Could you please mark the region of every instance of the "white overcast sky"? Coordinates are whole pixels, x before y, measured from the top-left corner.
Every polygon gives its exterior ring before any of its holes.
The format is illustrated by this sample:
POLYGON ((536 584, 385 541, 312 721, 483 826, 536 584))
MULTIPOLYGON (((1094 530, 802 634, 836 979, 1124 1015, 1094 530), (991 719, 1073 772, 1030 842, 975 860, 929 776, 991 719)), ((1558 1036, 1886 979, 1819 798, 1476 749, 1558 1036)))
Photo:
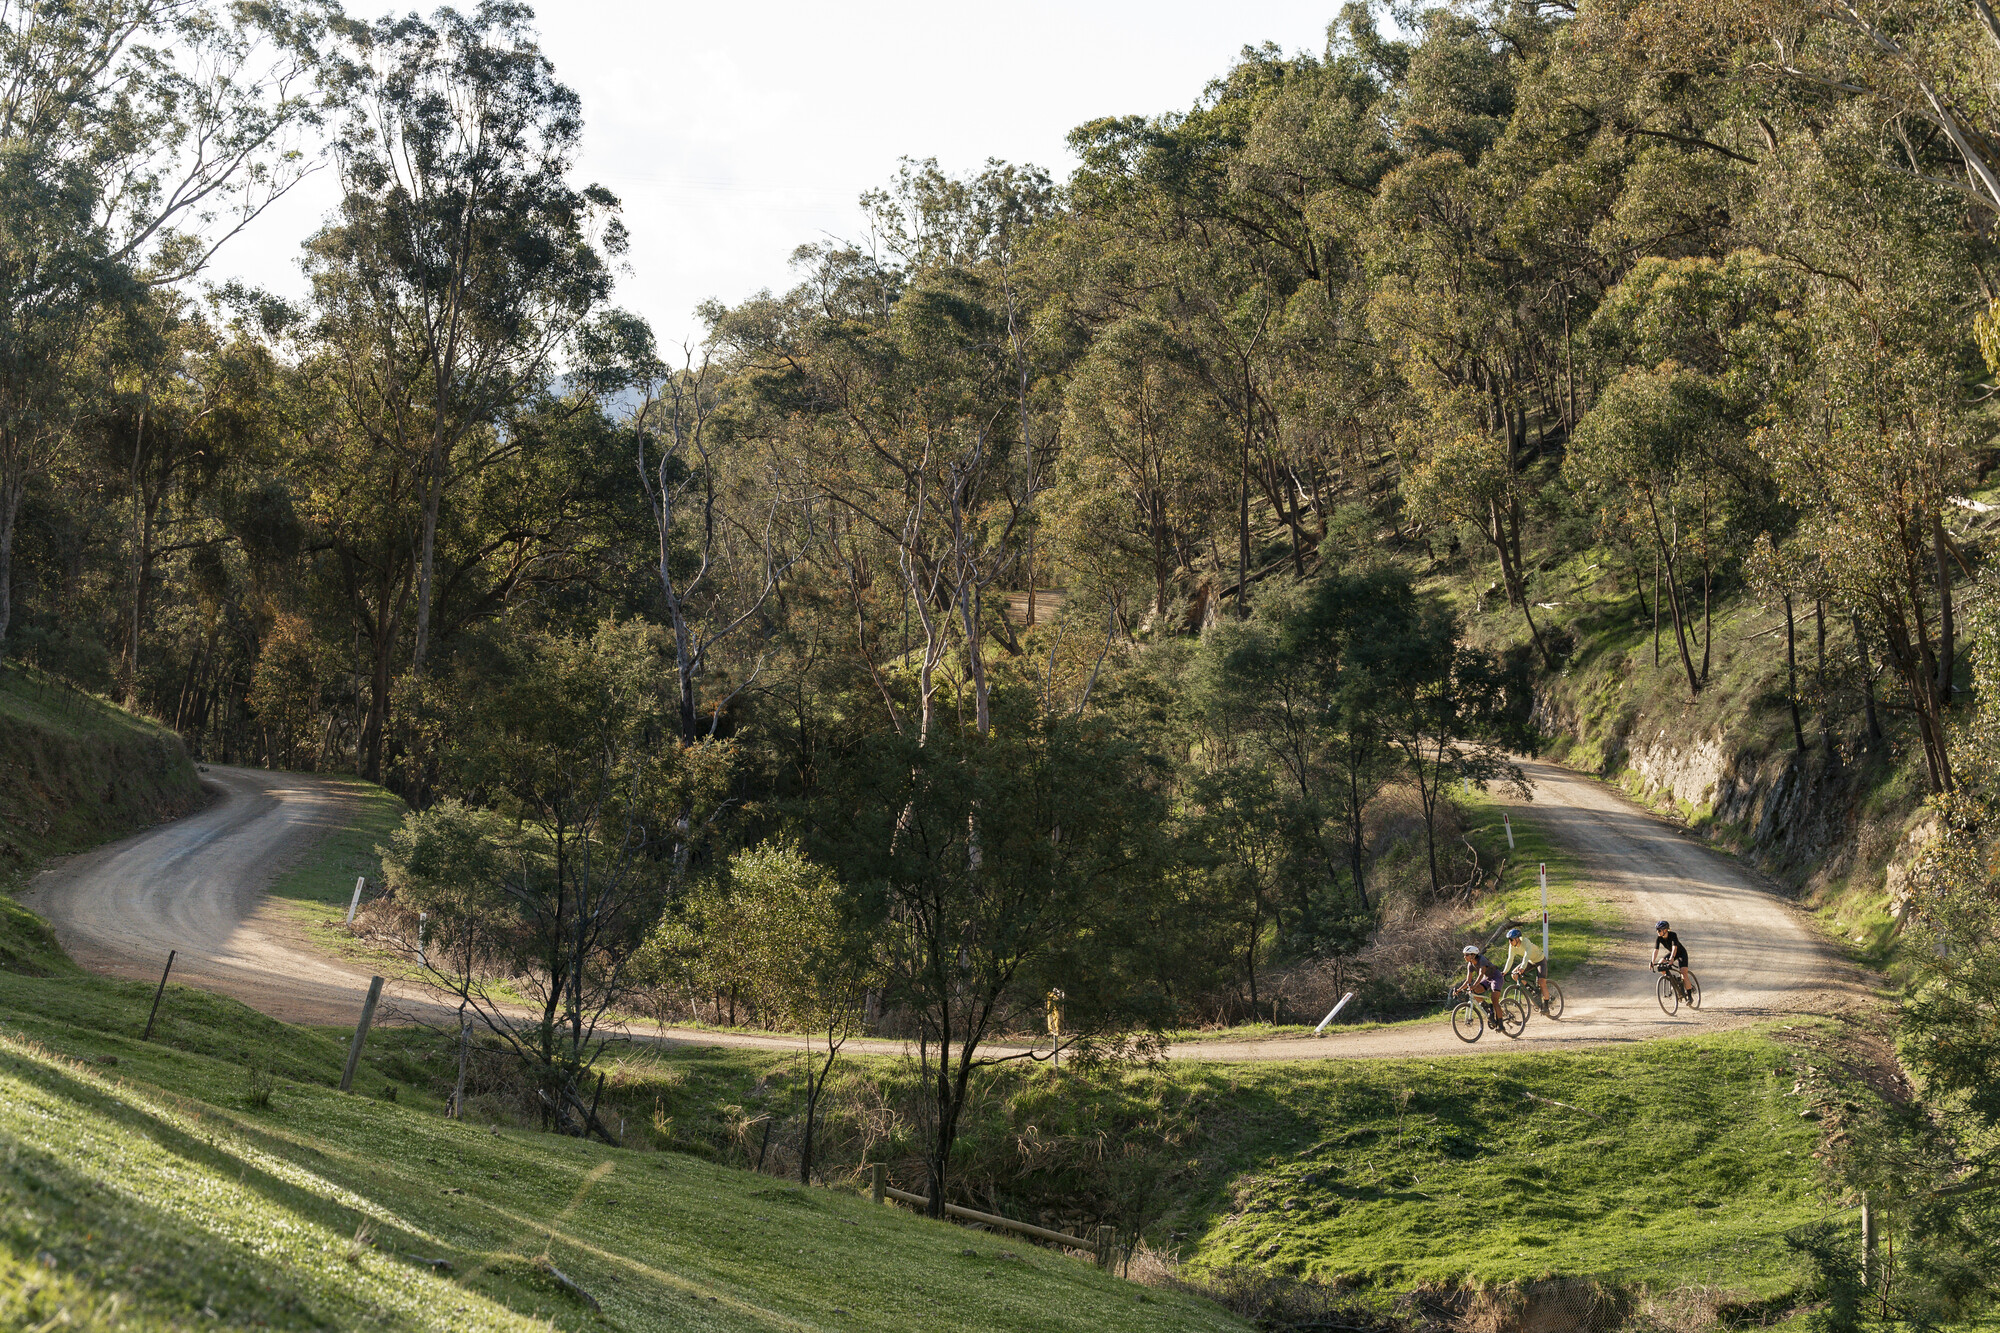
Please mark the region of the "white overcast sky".
MULTIPOLYGON (((1065 178, 1074 165, 1064 135, 1092 117, 1186 109, 1246 44, 1276 43, 1288 52, 1320 52, 1340 0, 1238 0, 1222 5, 1181 0, 1025 0, 1005 6, 907 2, 707 4, 572 0, 536 6, 544 50, 584 104, 585 136, 576 179, 606 184, 622 199, 632 244, 616 301, 650 319, 664 347, 701 337, 695 306, 711 296, 728 302, 791 285, 788 255, 806 240, 861 237, 860 192, 887 183, 901 157, 934 157, 955 174, 994 158, 1040 165, 1065 178)), ((239 278, 291 296, 303 293, 297 248, 335 203, 331 172, 321 171, 224 248, 208 277, 239 278)), ((357 17, 387 11, 368 0, 349 0, 357 17)))

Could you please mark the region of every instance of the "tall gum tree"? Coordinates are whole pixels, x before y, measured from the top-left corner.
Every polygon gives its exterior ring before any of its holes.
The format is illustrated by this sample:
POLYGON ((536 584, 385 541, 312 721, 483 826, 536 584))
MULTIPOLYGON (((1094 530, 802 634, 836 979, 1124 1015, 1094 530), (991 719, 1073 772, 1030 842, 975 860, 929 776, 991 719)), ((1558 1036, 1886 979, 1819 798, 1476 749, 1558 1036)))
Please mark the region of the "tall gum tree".
POLYGON ((29 480, 45 471, 73 434, 79 356, 89 328, 106 308, 138 299, 145 288, 183 281, 199 274, 220 246, 298 181, 306 165, 292 144, 297 130, 320 114, 306 74, 323 28, 319 11, 274 4, 229 9, 201 0, 88 0, 81 4, 20 0, 0 7, 0 63, 10 74, 0 86, 0 651, 12 617, 12 564, 17 517, 29 480))
POLYGON ((332 148, 344 192, 338 215, 309 245, 307 262, 324 341, 337 348, 352 416, 402 456, 413 474, 418 513, 411 661, 420 672, 432 648, 440 512, 456 485, 507 457, 515 442, 499 427, 509 413, 546 389, 565 350, 610 297, 613 259, 626 248, 616 198, 599 186, 577 187, 569 179, 583 131, 579 102, 537 47, 526 5, 489 0, 474 9, 339 25, 341 45, 326 69, 351 109, 332 148))

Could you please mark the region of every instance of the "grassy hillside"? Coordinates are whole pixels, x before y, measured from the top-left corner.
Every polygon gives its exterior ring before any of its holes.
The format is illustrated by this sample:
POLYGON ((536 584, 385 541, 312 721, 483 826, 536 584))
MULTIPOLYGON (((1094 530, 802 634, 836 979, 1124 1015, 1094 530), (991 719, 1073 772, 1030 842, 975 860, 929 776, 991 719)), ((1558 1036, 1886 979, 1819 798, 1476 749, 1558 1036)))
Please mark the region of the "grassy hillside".
POLYGON ((376 847, 387 843, 392 832, 399 826, 407 808, 402 799, 373 782, 337 775, 319 775, 316 781, 339 788, 348 794, 347 820, 341 827, 328 830, 298 863, 279 876, 268 891, 273 898, 337 911, 344 918, 357 876, 366 876, 375 890, 381 889, 381 869, 376 847))
POLYGON ((45 856, 78 850, 199 807, 202 796, 196 772, 177 736, 167 729, 75 689, 37 670, 0 660, 0 888, 45 856))
MULTIPOLYGON (((1699 1284, 1721 1302, 1785 1307, 1805 1280, 1783 1237, 1789 1229, 1827 1214, 1813 1156, 1824 1126, 1810 1117, 1798 1042, 1819 1039, 1818 1025, 1796 1025, 1553 1054, 1484 1056, 1440 1061, 1313 1061, 1224 1065, 1175 1060, 1161 1067, 1086 1071, 1007 1068, 991 1074, 968 1112, 959 1148, 961 1198, 978 1205, 1068 1228, 1113 1221, 1178 1259, 1184 1276, 1219 1282, 1251 1269, 1340 1287, 1383 1302, 1416 1289, 1487 1289, 1577 1277, 1659 1292, 1699 1284)), ((794 1172, 803 1083, 797 1057, 786 1053, 713 1047, 640 1053, 620 1063, 608 1094, 636 1138, 722 1163, 794 1172)), ((837 1076, 822 1146, 829 1179, 858 1183, 865 1161, 889 1161, 892 1180, 909 1187, 921 1179, 914 1071, 897 1059, 851 1057, 837 1076)), ((423 1068, 428 1038, 402 1034, 412 1068, 423 1068)), ((504 1119, 506 1103, 490 1094, 475 1109, 504 1119)), ((429 1060, 441 1088, 450 1065, 429 1060)))
POLYGON ((357 877, 367 877, 369 899, 382 893, 382 873, 376 848, 387 843, 408 809, 401 798, 377 784, 353 777, 322 775, 317 780, 340 788, 346 795, 343 824, 328 829, 298 862, 278 877, 268 892, 272 907, 299 926, 304 939, 331 955, 365 963, 388 976, 412 975, 416 970, 408 958, 370 947, 344 924, 357 877))
POLYGON ((0 1329, 199 1327, 450 1329, 601 1328, 719 1330, 803 1329, 1220 1330, 1245 1327, 1202 1301, 1127 1284, 1077 1259, 934 1223, 844 1192, 804 1190, 685 1154, 615 1150, 516 1129, 449 1121, 403 1077, 409 1062, 384 1041, 348 1096, 335 1091, 343 1035, 288 1027, 217 997, 170 986, 154 1042, 139 1043, 151 988, 84 977, 32 933, 32 919, 15 909, 4 924, 10 948, 46 975, 0 974, 0 1329), (603 1306, 599 1316, 550 1273, 551 1265, 603 1306))
POLYGON ((1547 836, 1533 809, 1509 811, 1514 846, 1510 847, 1500 804, 1480 792, 1456 797, 1466 814, 1467 836, 1479 845, 1483 861, 1502 866, 1498 888, 1478 899, 1477 929, 1493 939, 1496 962, 1505 959, 1504 929, 1518 925, 1539 944, 1542 903, 1539 868, 1547 866, 1550 919, 1549 944, 1551 975, 1562 978, 1601 955, 1629 925, 1601 888, 1587 876, 1579 856, 1547 836))

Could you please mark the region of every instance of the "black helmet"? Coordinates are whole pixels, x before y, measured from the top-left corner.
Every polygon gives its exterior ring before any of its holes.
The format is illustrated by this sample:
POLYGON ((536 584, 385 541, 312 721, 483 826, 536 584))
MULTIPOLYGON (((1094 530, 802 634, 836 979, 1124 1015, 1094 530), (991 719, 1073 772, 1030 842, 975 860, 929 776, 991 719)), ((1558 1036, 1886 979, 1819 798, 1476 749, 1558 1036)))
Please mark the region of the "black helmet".
POLYGON ((1522 931, 1518 928, 1512 928, 1507 931, 1506 938, 1511 939, 1517 939, 1522 937, 1522 931))
POLYGON ((1665 920, 1656 921, 1656 930, 1665 930, 1669 929, 1669 923, 1665 920))

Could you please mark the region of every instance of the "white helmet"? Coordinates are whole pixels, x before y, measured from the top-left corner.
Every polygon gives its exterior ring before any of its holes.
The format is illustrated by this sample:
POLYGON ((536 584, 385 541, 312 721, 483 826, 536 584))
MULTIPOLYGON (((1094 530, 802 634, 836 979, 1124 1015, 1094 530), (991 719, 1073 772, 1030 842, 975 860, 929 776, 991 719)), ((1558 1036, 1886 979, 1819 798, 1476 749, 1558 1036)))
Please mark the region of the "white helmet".
POLYGON ((1481 953, 1481 949, 1475 945, 1466 945, 1462 951, 1465 956, 1476 956, 1481 953))

